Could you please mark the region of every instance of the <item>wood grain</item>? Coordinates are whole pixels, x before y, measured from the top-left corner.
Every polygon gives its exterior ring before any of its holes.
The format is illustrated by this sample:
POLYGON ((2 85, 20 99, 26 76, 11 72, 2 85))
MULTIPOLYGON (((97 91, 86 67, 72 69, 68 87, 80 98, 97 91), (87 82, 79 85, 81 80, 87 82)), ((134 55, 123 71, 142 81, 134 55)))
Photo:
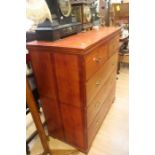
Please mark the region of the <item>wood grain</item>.
POLYGON ((60 103, 64 103, 75 106, 79 107, 82 106, 83 103, 81 102, 80 91, 80 76, 79 61, 79 57, 75 55, 69 55, 65 54, 65 55, 60 53, 56 53, 54 54, 55 62, 56 72, 58 91, 60 103))
POLYGON ((40 138, 44 151, 45 154, 53 155, 52 154, 50 151, 49 146, 48 144, 46 135, 42 124, 41 121, 36 105, 35 100, 34 100, 32 92, 27 79, 26 80, 26 100, 28 105, 33 118, 35 124, 40 138))
POLYGON ((83 130, 84 130, 84 127, 83 120, 84 122, 83 118, 84 112, 79 108, 64 104, 61 104, 61 112, 63 116, 63 122, 65 134, 66 139, 66 143, 67 141, 68 143, 78 147, 79 148, 83 150, 87 149, 85 140, 84 136, 85 137, 83 130))
POLYGON ((117 65, 117 61, 118 55, 117 53, 115 54, 111 57, 111 58, 107 60, 105 64, 103 65, 101 69, 99 69, 96 73, 86 84, 87 101, 87 106, 88 106, 94 97, 95 95, 96 97, 96 95, 101 88, 109 77, 109 76, 117 65))
POLYGON ((111 91, 107 97, 105 101, 102 105, 102 107, 101 107, 99 112, 95 118, 93 122, 89 128, 88 131, 88 146, 90 146, 94 138, 102 123, 110 107, 114 100, 115 96, 115 85, 114 85, 111 91))
POLYGON ((100 27, 100 29, 98 30, 94 30, 88 31, 85 33, 82 32, 76 35, 75 35, 68 37, 67 38, 52 42, 42 41, 34 41, 27 43, 27 48, 30 50, 34 50, 39 48, 44 50, 41 51, 48 50, 52 50, 58 52, 62 52, 76 54, 84 54, 85 52, 86 49, 87 51, 90 47, 91 48, 97 44, 104 43, 106 39, 110 39, 117 35, 120 31, 120 27, 100 27))
POLYGON ((115 80, 114 78, 116 71, 118 55, 116 50, 114 50, 118 45, 117 39, 121 28, 111 28, 101 28, 98 30, 94 30, 76 35, 54 42, 30 42, 27 46, 30 52, 33 68, 40 94, 44 112, 48 123, 48 129, 51 136, 53 136, 74 146, 81 151, 87 153, 89 150, 95 136, 105 116, 109 109, 115 94, 115 80), (93 110, 96 101, 95 98, 101 100, 100 108, 96 111, 93 110), (91 60, 94 58, 100 58, 101 62, 97 65, 91 60), (112 94, 110 94, 108 90, 112 88, 112 94), (113 81, 111 85, 108 81, 113 81))
POLYGON ((40 97, 45 117, 47 123, 48 131, 49 135, 50 135, 57 138, 64 140, 65 140, 63 129, 63 125, 61 121, 61 117, 59 109, 59 105, 58 105, 57 101, 50 98, 44 97, 40 97))
POLYGON ((86 55, 85 58, 86 73, 86 77, 87 81, 93 74, 95 74, 96 71, 104 64, 108 57, 108 48, 107 44, 104 44, 98 47, 94 50, 86 55))
POLYGON ((87 110, 87 120, 88 128, 93 121, 94 123, 94 117, 95 119, 96 115, 100 109, 106 98, 110 92, 113 86, 114 84, 115 86, 116 78, 116 67, 105 83, 102 87, 101 89, 94 98, 92 102, 90 104, 87 110))
POLYGON ((35 78, 37 85, 37 87, 39 91, 40 96, 47 97, 49 97, 56 100, 56 96, 55 85, 54 78, 53 65, 51 61, 51 53, 47 52, 49 51, 40 52, 39 48, 37 51, 30 51, 30 56, 32 61, 32 65, 35 78))

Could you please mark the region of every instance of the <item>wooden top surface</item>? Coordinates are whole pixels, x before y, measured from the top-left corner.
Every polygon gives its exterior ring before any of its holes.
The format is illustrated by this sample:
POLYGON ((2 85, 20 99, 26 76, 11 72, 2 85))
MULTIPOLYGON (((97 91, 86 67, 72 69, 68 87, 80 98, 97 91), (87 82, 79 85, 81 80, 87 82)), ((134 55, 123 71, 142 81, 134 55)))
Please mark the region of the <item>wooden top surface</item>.
POLYGON ((66 49, 66 47, 69 51, 69 49, 74 50, 72 49, 79 50, 85 50, 87 49, 98 42, 105 39, 110 36, 114 34, 114 33, 118 33, 120 30, 120 28, 118 27, 100 27, 102 28, 91 30, 86 32, 82 32, 78 34, 67 37, 66 38, 55 41, 34 41, 27 43, 27 48, 30 49, 32 47, 47 47, 51 49, 52 48, 54 49, 59 48, 59 49, 61 48, 66 49))

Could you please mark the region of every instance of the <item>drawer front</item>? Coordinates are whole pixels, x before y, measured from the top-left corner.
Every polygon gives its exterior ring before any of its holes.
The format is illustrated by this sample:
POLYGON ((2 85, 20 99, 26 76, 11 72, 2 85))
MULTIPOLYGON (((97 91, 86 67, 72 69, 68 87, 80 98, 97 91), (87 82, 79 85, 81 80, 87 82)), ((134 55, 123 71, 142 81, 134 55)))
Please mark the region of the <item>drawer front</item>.
POLYGON ((87 122, 88 128, 93 121, 94 123, 94 119, 100 109, 106 98, 110 92, 110 91, 115 83, 116 83, 116 72, 113 72, 108 79, 101 89, 97 95, 90 104, 87 110, 87 122))
POLYGON ((108 45, 106 44, 104 45, 99 46, 97 49, 96 49, 85 56, 85 60, 86 72, 86 79, 88 80, 99 68, 100 67, 101 67, 104 62, 105 64, 106 59, 107 61, 108 55, 108 45))
POLYGON ((109 54, 108 52, 109 57, 115 53, 116 52, 118 52, 119 46, 119 36, 115 36, 112 40, 109 41, 109 52, 108 50, 109 54))
POLYGON ((116 69, 117 67, 117 63, 118 55, 117 53, 115 54, 107 61, 106 61, 105 65, 104 63, 101 69, 100 67, 100 69, 86 84, 86 90, 87 106, 89 105, 92 100, 96 95, 101 88, 104 84, 105 82, 113 71, 115 67, 116 69))
POLYGON ((115 97, 115 85, 114 85, 110 93, 106 99, 100 110, 97 115, 90 127, 88 129, 88 145, 90 148, 90 146, 98 131, 101 126, 104 119, 111 106, 112 103, 115 97))

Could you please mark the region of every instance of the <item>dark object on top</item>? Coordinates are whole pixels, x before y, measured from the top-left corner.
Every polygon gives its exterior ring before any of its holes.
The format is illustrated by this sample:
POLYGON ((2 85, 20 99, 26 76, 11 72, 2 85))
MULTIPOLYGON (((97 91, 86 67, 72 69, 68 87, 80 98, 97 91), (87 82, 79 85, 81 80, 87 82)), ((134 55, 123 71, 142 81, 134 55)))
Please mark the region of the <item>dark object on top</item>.
POLYGON ((57 40, 64 37, 68 36, 72 34, 79 33, 81 30, 81 24, 75 20, 77 19, 71 16, 71 7, 70 0, 46 0, 47 3, 50 10, 53 22, 52 23, 48 20, 44 21, 43 23, 39 24, 36 30, 36 34, 37 40, 41 40, 52 41, 57 40))

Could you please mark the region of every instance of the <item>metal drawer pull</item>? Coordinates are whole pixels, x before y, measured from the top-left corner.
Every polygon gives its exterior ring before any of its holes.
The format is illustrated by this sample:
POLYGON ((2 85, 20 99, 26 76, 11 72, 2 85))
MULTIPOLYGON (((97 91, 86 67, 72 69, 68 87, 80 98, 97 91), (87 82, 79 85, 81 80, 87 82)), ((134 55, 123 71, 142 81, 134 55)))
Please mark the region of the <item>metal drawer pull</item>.
POLYGON ((97 120, 96 125, 99 125, 99 121, 98 122, 97 120))
POLYGON ((95 105, 95 108, 98 108, 100 104, 99 100, 95 105))
POLYGON ((97 86, 101 84, 101 82, 99 81, 97 82, 96 83, 97 86))
POLYGON ((94 57, 93 60, 94 61, 98 63, 100 63, 102 59, 103 58, 98 58, 94 57))

